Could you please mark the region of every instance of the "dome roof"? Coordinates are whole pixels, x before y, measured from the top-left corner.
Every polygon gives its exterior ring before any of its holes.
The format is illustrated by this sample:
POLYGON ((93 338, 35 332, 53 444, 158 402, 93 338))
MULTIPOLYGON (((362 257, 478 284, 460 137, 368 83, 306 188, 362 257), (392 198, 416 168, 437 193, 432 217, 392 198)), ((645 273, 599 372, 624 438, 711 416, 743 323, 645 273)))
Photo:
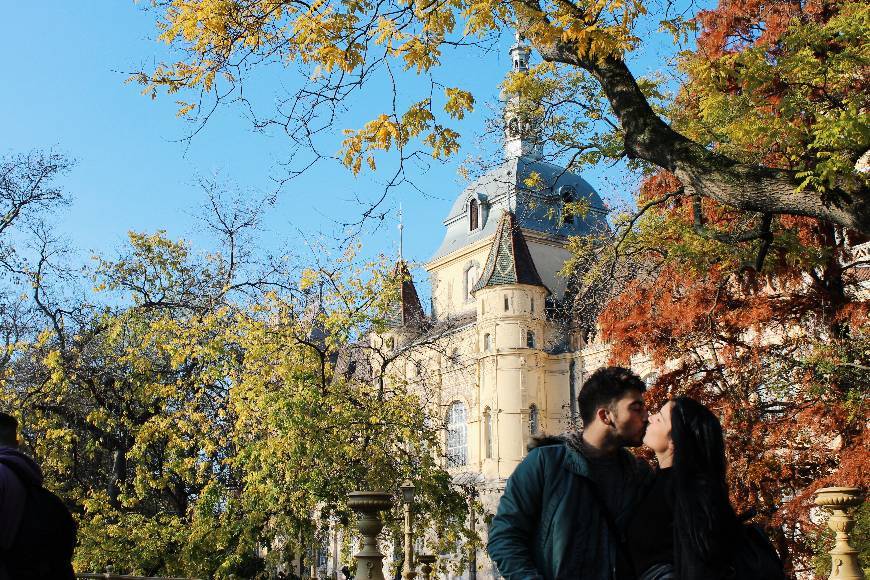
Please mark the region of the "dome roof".
POLYGON ((494 234, 500 217, 504 211, 513 212, 520 227, 547 235, 563 238, 569 236, 586 234, 607 228, 604 204, 596 192, 582 177, 554 164, 524 156, 510 159, 471 183, 457 198, 444 222, 447 232, 442 243, 431 259, 437 259, 494 234), (558 217, 564 200, 569 198, 575 201, 588 200, 592 210, 585 216, 560 225, 558 217), (476 199, 480 209, 479 227, 473 230, 469 228, 468 207, 471 199, 476 199), (524 183, 535 173, 545 186, 532 192, 524 183))

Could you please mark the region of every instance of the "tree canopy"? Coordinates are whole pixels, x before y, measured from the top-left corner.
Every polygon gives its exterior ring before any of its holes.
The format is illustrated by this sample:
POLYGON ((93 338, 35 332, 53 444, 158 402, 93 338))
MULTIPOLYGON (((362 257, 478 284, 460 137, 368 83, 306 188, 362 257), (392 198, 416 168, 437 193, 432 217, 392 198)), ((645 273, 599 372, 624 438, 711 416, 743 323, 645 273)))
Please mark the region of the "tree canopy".
MULTIPOLYGON (((436 158, 456 152, 460 135, 450 126, 476 103, 459 80, 435 78, 446 50, 471 51, 507 30, 519 29, 546 62, 555 65, 557 84, 577 74, 595 85, 609 109, 595 113, 598 119, 609 118, 621 146, 616 153, 672 172, 686 189, 742 211, 815 217, 866 233, 870 232, 870 200, 866 175, 855 171, 855 163, 870 147, 865 84, 867 64, 866 7, 854 2, 841 11, 828 1, 768 3, 748 1, 724 3, 716 10, 674 16, 670 3, 615 0, 450 0, 442 2, 407 2, 399 0, 321 0, 311 3, 288 0, 252 0, 232 3, 207 0, 153 0, 162 39, 173 47, 179 59, 136 76, 153 97, 163 90, 182 95, 181 114, 195 114, 204 122, 214 107, 229 99, 248 100, 241 90, 245 74, 269 61, 302 66, 301 89, 265 124, 275 123, 289 130, 297 144, 312 145, 312 135, 333 130, 335 108, 349 104, 378 72, 400 67, 431 79, 430 86, 409 105, 380 112, 361 128, 347 128, 340 157, 353 172, 376 167, 374 151, 394 149, 405 155, 420 148, 436 158), (625 62, 629 52, 644 49, 637 30, 639 21, 658 20, 678 38, 701 26, 698 49, 686 62, 696 83, 708 83, 719 99, 695 91, 696 104, 705 110, 707 129, 685 127, 655 107, 625 62), (741 157, 729 143, 746 139, 751 131, 771 135, 784 130, 783 156, 741 157), (849 98, 829 98, 846 90, 849 98)), ((588 100, 567 101, 575 114, 588 111, 588 100)), ((402 79, 389 73, 395 84, 402 79)))
MULTIPOLYGON (((870 309, 867 286, 870 264, 863 246, 867 238, 820 217, 745 213, 730 205, 697 195, 674 173, 660 170, 649 175, 635 197, 636 210, 617 216, 613 235, 572 241, 573 258, 565 265, 574 286, 577 323, 598 326, 602 339, 611 344, 614 361, 625 362, 637 356, 650 357, 660 374, 649 394, 653 408, 677 394, 689 394, 708 404, 722 418, 727 440, 730 488, 737 511, 755 507, 770 526, 792 572, 812 571, 819 529, 808 517, 813 490, 829 485, 868 486, 867 385, 870 380, 870 309)), ((837 174, 843 179, 862 179, 852 171, 853 153, 864 146, 863 95, 865 40, 858 40, 870 14, 864 3, 819 4, 763 3, 727 2, 699 17, 699 47, 681 58, 687 77, 668 114, 681 132, 749 163, 753 159, 804 173, 809 180, 825 180, 824 175, 837 174)))

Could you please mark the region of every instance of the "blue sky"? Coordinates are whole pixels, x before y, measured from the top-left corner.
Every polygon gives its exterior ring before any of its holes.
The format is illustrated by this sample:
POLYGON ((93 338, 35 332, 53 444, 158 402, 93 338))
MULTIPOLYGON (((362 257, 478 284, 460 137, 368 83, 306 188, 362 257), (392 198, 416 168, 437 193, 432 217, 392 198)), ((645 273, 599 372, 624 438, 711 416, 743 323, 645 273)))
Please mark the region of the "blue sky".
MULTIPOLYGON (((155 100, 141 94, 138 85, 124 83, 130 72, 149 68, 169 56, 166 47, 155 41, 155 15, 131 0, 88 0, 81 2, 46 0, 38 2, 8 2, 3 9, 8 24, 0 38, 0 48, 6 56, 4 80, 0 85, 0 154, 52 148, 77 160, 74 169, 61 180, 74 202, 54 219, 56 227, 86 259, 93 252, 110 254, 124 242, 127 231, 167 230, 172 237, 183 237, 204 244, 196 216, 205 197, 197 184, 198 178, 215 176, 253 197, 272 192, 289 144, 280 132, 256 133, 239 108, 221 108, 190 144, 181 140, 191 127, 176 117, 175 97, 164 95, 155 100)), ((488 106, 496 99, 497 85, 510 65, 506 50, 512 39, 506 34, 502 50, 484 54, 448 56, 444 74, 451 82, 474 90, 480 106, 462 125, 464 152, 446 164, 429 166, 414 178, 421 192, 408 187, 393 191, 385 207, 403 206, 406 226, 405 255, 414 261, 425 261, 437 247, 444 228, 441 223, 463 183, 456 171, 460 159, 475 152, 473 135, 481 131, 488 106)), ((271 250, 285 244, 299 248, 306 242, 335 234, 338 222, 358 213, 355 197, 369 198, 381 192, 383 177, 372 175, 354 178, 340 166, 327 162, 281 188, 276 204, 268 209, 261 243, 271 250)), ((258 72, 249 82, 246 90, 266 109, 272 106, 274 95, 300 73, 273 65, 258 72)), ((656 71, 674 52, 667 38, 647 32, 647 46, 633 61, 635 74, 656 71)), ((346 113, 346 126, 357 125, 383 110, 387 88, 374 86, 346 113)), ((398 243, 395 222, 362 236, 367 252, 395 253, 398 243)), ((607 198, 619 188, 618 174, 614 169, 594 168, 583 176, 607 198)), ((341 137, 336 135, 331 150, 337 151, 341 137)))

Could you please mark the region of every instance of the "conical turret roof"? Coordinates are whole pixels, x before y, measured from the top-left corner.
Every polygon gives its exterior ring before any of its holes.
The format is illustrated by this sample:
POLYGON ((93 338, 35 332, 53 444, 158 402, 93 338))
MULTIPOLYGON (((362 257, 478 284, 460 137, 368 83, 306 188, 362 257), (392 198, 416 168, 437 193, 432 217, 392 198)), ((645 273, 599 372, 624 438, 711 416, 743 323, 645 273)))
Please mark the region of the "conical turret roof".
POLYGON ((492 286, 514 284, 524 284, 545 287, 531 257, 528 246, 513 212, 505 211, 500 219, 482 275, 473 288, 473 292, 492 286))
POLYGON ((393 277, 401 277, 401 283, 399 300, 387 317, 387 323, 389 327, 420 326, 424 322, 425 315, 410 272, 404 260, 398 260, 393 272, 393 277))

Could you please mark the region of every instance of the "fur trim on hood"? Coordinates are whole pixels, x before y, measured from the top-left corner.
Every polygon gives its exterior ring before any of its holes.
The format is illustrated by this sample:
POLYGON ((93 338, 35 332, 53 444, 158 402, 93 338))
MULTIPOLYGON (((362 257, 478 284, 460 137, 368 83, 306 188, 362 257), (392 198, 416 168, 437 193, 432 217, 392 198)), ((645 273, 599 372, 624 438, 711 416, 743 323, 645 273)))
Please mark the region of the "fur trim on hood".
POLYGON ((527 446, 528 451, 541 447, 552 445, 565 445, 579 452, 581 448, 580 440, 582 432, 576 431, 571 432, 566 432, 560 435, 555 435, 537 434, 532 436, 527 446))

